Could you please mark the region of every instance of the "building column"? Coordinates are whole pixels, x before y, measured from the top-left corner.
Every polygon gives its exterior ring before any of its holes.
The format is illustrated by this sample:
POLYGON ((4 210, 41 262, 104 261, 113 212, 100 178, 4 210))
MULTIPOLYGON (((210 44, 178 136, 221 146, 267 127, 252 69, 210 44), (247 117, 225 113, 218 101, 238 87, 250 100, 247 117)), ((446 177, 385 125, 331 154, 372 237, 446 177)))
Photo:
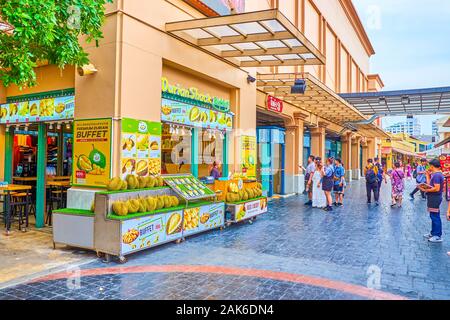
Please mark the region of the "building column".
POLYGON ((361 138, 360 136, 356 136, 354 140, 352 142, 351 146, 352 152, 351 150, 352 166, 352 179, 355 180, 359 180, 361 177, 361 170, 360 165, 361 155, 360 148, 361 142, 361 138))
POLYGON ((368 159, 372 159, 375 157, 370 155, 369 146, 368 140, 367 139, 363 139, 361 142, 362 150, 362 154, 361 154, 363 166, 367 163, 368 159))
POLYGON ((317 157, 321 157, 324 162, 325 160, 325 146, 326 132, 326 128, 329 124, 320 121, 318 127, 312 128, 310 129, 311 135, 311 154, 317 157))
POLYGON ((350 132, 345 133, 341 138, 342 148, 342 159, 343 163, 346 173, 345 172, 345 177, 347 181, 351 181, 352 179, 352 158, 351 154, 352 148, 351 149, 352 142, 352 138, 353 134, 350 132))
POLYGON ((285 194, 300 193, 304 192, 304 173, 299 166, 302 164, 303 158, 303 149, 304 143, 303 139, 304 131, 304 121, 306 116, 300 113, 294 113, 294 124, 286 126, 285 156, 285 194))
MULTIPOLYGON (((377 149, 377 144, 375 140, 375 138, 368 138, 367 141, 368 155, 368 159, 373 159, 377 157, 379 157, 381 160, 381 152, 379 153, 377 149)), ((364 161, 363 163, 365 163, 364 161)))

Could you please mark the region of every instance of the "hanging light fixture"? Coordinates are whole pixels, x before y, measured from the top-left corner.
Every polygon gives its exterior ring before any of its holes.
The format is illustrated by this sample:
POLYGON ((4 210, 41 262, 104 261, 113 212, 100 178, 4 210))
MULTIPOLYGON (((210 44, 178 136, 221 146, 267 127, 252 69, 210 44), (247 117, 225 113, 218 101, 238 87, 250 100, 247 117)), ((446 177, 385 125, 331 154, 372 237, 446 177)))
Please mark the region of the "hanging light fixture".
POLYGON ((181 136, 184 136, 185 134, 185 132, 184 127, 181 127, 181 136))
POLYGON ((175 133, 178 137, 179 133, 179 130, 178 125, 175 129, 175 133))
POLYGON ((49 130, 53 130, 53 125, 51 122, 49 125, 49 130))
POLYGON ((10 127, 8 124, 5 129, 5 132, 9 132, 10 127))
POLYGON ((192 129, 190 128, 188 128, 188 136, 192 136, 192 129))
POLYGON ((169 134, 173 134, 174 132, 173 126, 171 125, 170 124, 169 130, 169 134))
POLYGON ((66 125, 66 129, 69 130, 70 130, 71 127, 70 122, 67 122, 66 125))
POLYGON ((61 124, 59 121, 57 124, 57 127, 56 127, 58 131, 61 129, 61 124))
POLYGON ((223 132, 221 131, 219 131, 219 136, 221 140, 224 140, 225 136, 223 132))

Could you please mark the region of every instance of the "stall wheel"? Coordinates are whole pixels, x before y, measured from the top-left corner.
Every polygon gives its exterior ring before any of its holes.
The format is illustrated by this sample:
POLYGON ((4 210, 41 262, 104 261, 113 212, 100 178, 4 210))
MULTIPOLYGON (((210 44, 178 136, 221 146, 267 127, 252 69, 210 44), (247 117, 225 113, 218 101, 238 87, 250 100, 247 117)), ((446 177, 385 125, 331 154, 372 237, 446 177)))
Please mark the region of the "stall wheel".
POLYGON ((232 223, 233 222, 227 222, 226 227, 230 227, 232 223))
POLYGON ((97 251, 96 254, 98 258, 103 258, 104 256, 104 254, 100 252, 97 251))
POLYGON ((56 250, 56 244, 57 243, 53 242, 53 250, 56 250))
POLYGON ((180 244, 182 241, 181 237, 179 240, 178 238, 175 242, 176 244, 180 244))
POLYGON ((104 259, 101 261, 105 263, 110 263, 112 259, 111 255, 110 254, 106 254, 105 252, 104 259))
POLYGON ((248 221, 249 224, 253 224, 253 220, 251 219, 249 220, 248 221))
POLYGON ((119 263, 121 264, 125 264, 127 262, 127 258, 124 256, 119 256, 119 263))

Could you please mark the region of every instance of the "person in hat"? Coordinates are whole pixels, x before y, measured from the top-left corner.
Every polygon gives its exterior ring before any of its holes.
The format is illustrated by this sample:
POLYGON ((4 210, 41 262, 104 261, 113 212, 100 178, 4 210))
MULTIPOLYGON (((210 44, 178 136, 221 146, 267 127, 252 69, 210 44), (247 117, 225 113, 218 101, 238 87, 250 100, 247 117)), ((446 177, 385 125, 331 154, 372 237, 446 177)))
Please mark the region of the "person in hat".
POLYGON ((378 193, 382 192, 381 191, 382 182, 384 181, 387 185, 387 181, 385 173, 383 166, 380 162, 380 161, 379 157, 375 157, 374 160, 374 166, 376 166, 378 170, 377 176, 378 180, 378 193))
POLYGON ((440 243, 443 241, 442 236, 442 222, 440 214, 440 206, 442 202, 443 197, 442 197, 444 189, 445 178, 441 170, 441 164, 438 159, 434 159, 429 162, 429 168, 426 172, 426 179, 427 183, 419 185, 419 190, 425 192, 427 197, 427 204, 428 210, 432 224, 431 232, 424 236, 429 242, 434 243, 440 243))

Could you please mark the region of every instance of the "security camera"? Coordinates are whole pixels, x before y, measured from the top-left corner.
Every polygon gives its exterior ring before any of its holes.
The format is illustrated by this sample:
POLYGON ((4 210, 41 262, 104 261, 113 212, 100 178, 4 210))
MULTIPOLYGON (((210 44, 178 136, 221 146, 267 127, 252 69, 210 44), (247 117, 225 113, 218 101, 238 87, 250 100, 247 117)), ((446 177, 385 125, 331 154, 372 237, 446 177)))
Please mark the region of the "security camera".
POLYGON ((254 83, 256 80, 256 78, 252 77, 254 76, 248 75, 247 80, 248 83, 251 84, 249 83, 254 83))

